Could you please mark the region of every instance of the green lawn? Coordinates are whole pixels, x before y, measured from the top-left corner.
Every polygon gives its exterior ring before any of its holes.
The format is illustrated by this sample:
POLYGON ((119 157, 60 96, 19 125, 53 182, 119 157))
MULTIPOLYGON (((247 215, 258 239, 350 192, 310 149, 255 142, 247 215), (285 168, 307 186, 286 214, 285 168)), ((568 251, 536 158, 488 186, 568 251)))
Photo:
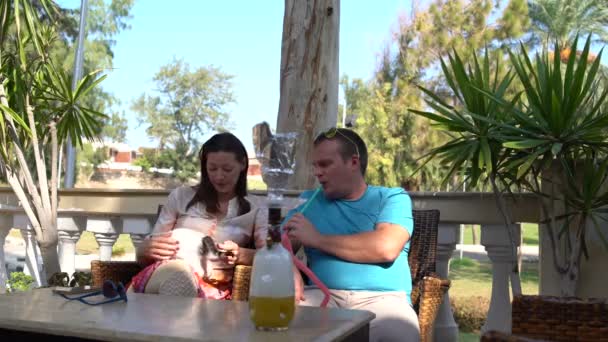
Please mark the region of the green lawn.
POLYGON ((253 179, 249 179, 248 178, 247 183, 248 190, 265 190, 267 189, 267 185, 261 180, 253 179))
MULTIPOLYGON (((452 282, 450 290, 450 297, 461 297, 482 296, 490 298, 491 294, 492 272, 490 262, 479 261, 467 258, 460 259, 452 258, 450 264, 450 272, 449 277, 452 282)), ((538 294, 538 286, 539 280, 538 263, 534 262, 524 262, 522 266, 521 283, 522 281, 522 290, 524 294, 538 294)))
MULTIPOLYGON (((468 258, 459 259, 454 257, 450 263, 450 272, 449 277, 452 282, 449 293, 454 302, 462 305, 468 303, 474 303, 480 300, 475 297, 481 296, 489 299, 491 295, 492 274, 490 261, 479 261, 468 258)), ((522 290, 524 294, 538 294, 538 285, 539 279, 538 264, 535 262, 525 262, 522 267, 523 268, 521 276, 522 290)), ((458 341, 468 342, 479 341, 480 337, 479 332, 466 332, 460 331, 458 341)), ((467 304, 470 310, 475 305, 467 304)))
MULTIPOLYGON (((522 225, 523 241, 524 245, 538 245, 539 238, 538 237, 538 224, 532 223, 523 223, 522 225)), ((480 240, 481 236, 480 231, 480 225, 463 225, 464 233, 464 244, 474 244, 473 237, 473 229, 475 230, 476 244, 480 244, 480 240)))
MULTIPOLYGON (((99 252, 99 247, 92 232, 85 231, 76 245, 76 249, 78 254, 93 254, 99 252)), ((126 253, 134 253, 134 246, 132 242, 129 234, 121 234, 114 245, 112 255, 117 257, 126 253)))
POLYGON ((459 332, 458 342, 479 342, 480 338, 480 335, 475 333, 471 333, 459 332))

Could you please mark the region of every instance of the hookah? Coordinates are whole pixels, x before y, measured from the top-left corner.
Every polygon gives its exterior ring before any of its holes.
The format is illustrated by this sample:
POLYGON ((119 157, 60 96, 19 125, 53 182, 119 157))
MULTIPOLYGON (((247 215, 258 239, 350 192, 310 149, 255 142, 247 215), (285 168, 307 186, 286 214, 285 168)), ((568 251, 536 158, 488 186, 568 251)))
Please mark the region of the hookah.
MULTIPOLYGON (((281 225, 282 217, 282 210, 286 205, 283 195, 290 178, 294 173, 295 165, 295 150, 297 133, 290 133, 272 134, 267 123, 263 122, 253 127, 253 141, 257 158, 261 165, 262 179, 267 185, 267 197, 265 203, 268 216, 268 235, 265 248, 257 251, 253 263, 249 298, 251 318, 258 330, 279 331, 286 330, 295 310, 295 286, 293 276, 293 265, 307 276, 326 295, 320 307, 325 307, 329 300, 329 291, 326 287, 307 266, 294 256, 291 244, 286 232, 281 225)), ((319 191, 318 188, 311 197, 301 208, 299 212, 303 213, 319 191)))

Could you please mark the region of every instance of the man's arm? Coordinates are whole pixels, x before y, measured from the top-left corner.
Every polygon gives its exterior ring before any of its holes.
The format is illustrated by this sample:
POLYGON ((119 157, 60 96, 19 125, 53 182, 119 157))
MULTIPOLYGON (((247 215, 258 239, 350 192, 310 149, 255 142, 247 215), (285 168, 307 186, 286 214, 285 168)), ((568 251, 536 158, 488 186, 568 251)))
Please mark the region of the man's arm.
POLYGON ((389 223, 379 223, 373 231, 360 233, 351 235, 320 235, 321 237, 312 247, 347 261, 361 263, 378 263, 393 262, 403 250, 410 237, 408 231, 401 226, 389 223))
POLYGON ((379 223, 373 231, 349 235, 321 235, 317 243, 313 243, 310 247, 318 249, 326 253, 351 262, 366 263, 372 263, 393 262, 403 250, 403 248, 410 238, 410 234, 402 227, 395 224, 387 223, 379 223))
POLYGON ((381 263, 394 261, 399 255, 411 236, 405 228, 395 224, 387 223, 378 223, 373 231, 366 232, 349 235, 322 235, 302 214, 295 214, 285 226, 289 228, 289 237, 298 241, 303 245, 308 247, 317 249, 350 262, 367 263, 381 263))

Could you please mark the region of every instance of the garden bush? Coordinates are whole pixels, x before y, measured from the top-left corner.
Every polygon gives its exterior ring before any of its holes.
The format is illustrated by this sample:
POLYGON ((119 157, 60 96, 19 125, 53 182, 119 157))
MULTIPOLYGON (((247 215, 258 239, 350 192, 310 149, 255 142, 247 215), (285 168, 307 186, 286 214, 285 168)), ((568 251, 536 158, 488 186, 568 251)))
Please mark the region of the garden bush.
POLYGON ((477 332, 480 330, 486 319, 489 307, 490 301, 488 298, 480 296, 474 296, 470 297, 452 297, 450 298, 452 309, 454 314, 454 318, 459 326, 459 330, 465 332, 477 332))

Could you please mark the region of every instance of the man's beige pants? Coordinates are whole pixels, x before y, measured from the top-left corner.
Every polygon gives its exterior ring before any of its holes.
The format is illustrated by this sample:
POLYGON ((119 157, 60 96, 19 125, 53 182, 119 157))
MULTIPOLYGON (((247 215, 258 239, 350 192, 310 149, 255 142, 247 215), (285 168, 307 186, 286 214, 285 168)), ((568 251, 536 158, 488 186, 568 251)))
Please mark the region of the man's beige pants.
MULTIPOLYGON (((377 317, 370 323, 370 341, 374 342, 411 341, 419 341, 420 337, 418 318, 415 312, 409 303, 405 292, 354 291, 346 290, 336 290, 330 289, 331 296, 327 307, 364 310, 373 312, 377 317)), ((315 287, 307 287, 304 292, 305 300, 299 305, 310 306, 320 306, 324 297, 322 291, 315 287)))

